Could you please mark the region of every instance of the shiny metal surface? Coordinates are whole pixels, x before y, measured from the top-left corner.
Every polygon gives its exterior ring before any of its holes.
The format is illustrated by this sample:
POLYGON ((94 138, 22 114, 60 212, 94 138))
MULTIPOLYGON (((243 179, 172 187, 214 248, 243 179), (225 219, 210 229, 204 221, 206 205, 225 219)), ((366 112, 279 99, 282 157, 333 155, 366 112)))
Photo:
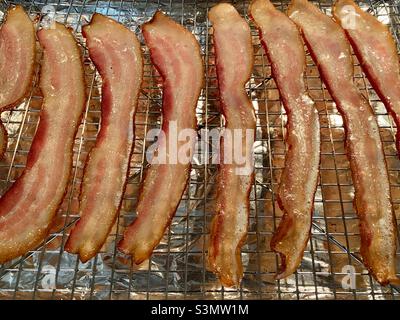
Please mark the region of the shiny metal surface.
MULTIPOLYGON (((80 27, 88 22, 93 12, 103 13, 125 24, 138 34, 141 41, 140 25, 151 17, 156 9, 161 9, 194 33, 201 44, 206 70, 206 82, 198 104, 199 129, 221 128, 222 121, 218 108, 218 99, 214 60, 207 12, 217 1, 141 1, 22 0, 18 1, 0 0, 0 22, 9 5, 20 3, 38 23, 43 17, 46 4, 54 7, 56 19, 70 26, 81 44, 84 56, 88 97, 85 115, 75 141, 74 166, 67 194, 50 235, 43 245, 21 258, 0 266, 0 299, 276 299, 400 299, 400 288, 382 287, 373 280, 360 261, 358 220, 352 207, 353 189, 349 167, 344 148, 344 131, 342 119, 319 77, 317 69, 309 56, 306 83, 318 109, 321 123, 321 172, 315 201, 312 234, 301 266, 295 274, 285 280, 275 281, 273 277, 278 265, 277 256, 269 249, 269 241, 281 215, 274 195, 284 163, 285 145, 284 138, 286 117, 274 82, 271 78, 270 66, 259 43, 256 29, 252 26, 255 60, 253 75, 247 87, 257 113, 256 177, 251 196, 251 208, 248 237, 242 253, 245 275, 239 290, 222 288, 214 275, 207 271, 206 250, 215 194, 214 185, 217 169, 216 165, 204 163, 202 155, 196 155, 189 186, 182 200, 171 226, 149 261, 139 266, 131 267, 129 259, 116 250, 116 242, 121 238, 124 228, 135 216, 135 203, 145 164, 146 131, 160 126, 160 114, 161 100, 160 79, 150 62, 148 50, 143 46, 145 65, 144 81, 136 121, 135 151, 131 162, 130 177, 119 218, 100 253, 86 264, 79 263, 76 256, 63 251, 63 245, 77 216, 78 196, 85 159, 96 138, 100 117, 101 80, 87 56, 80 27), (356 284, 355 288, 345 289, 341 284, 354 266, 356 284)), ((11 111, 3 112, 1 116, 9 134, 8 149, 4 160, 0 162, 0 188, 2 193, 22 172, 38 120, 41 97, 37 84, 39 67, 36 67, 35 87, 26 101, 11 111)), ((395 126, 355 59, 356 83, 374 107, 380 130, 390 175, 393 202, 399 225, 400 211, 400 164, 394 144, 395 126)), ((398 43, 400 35, 400 9, 397 1, 371 1, 362 1, 362 6, 389 25, 398 43)), ((245 17, 249 1, 233 1, 239 12, 245 17)), ((332 1, 314 1, 325 13, 330 13, 332 1)), ((288 1, 274 1, 280 9, 286 10, 288 1)), ((398 265, 400 268, 400 251, 398 251, 398 265)))

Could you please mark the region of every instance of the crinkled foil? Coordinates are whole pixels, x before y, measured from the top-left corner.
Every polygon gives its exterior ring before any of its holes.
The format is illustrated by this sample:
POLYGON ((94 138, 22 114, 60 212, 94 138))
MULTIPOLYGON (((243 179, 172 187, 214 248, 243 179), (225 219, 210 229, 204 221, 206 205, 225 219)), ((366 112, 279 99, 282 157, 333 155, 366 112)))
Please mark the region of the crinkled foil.
MULTIPOLYGON (((206 129, 219 128, 224 124, 220 114, 212 44, 207 16, 208 9, 216 3, 212 1, 138 1, 24 0, 18 1, 0 0, 0 22, 10 4, 22 4, 39 26, 48 10, 54 8, 55 18, 71 27, 82 47, 85 63, 88 100, 86 113, 76 138, 73 170, 66 197, 60 209, 51 233, 43 245, 25 256, 0 266, 0 299, 249 299, 400 299, 399 288, 379 286, 370 276, 360 261, 358 220, 352 206, 354 192, 347 158, 345 154, 343 121, 318 75, 318 71, 309 57, 306 81, 320 115, 322 140, 321 149, 322 153, 320 179, 316 195, 312 234, 301 265, 295 274, 284 280, 274 281, 279 260, 275 253, 271 252, 269 241, 282 213, 276 203, 275 194, 284 163, 285 147, 284 139, 286 116, 279 99, 279 95, 271 75, 270 65, 263 53, 254 26, 252 27, 255 55, 254 72, 247 89, 257 113, 256 178, 251 195, 251 211, 248 236, 242 252, 245 275, 239 289, 222 288, 215 276, 207 270, 206 256, 209 228, 214 206, 217 165, 204 163, 204 155, 196 154, 189 184, 170 227, 150 259, 139 266, 131 266, 130 259, 116 250, 116 243, 120 238, 125 227, 134 219, 136 199, 145 166, 146 132, 161 125, 161 80, 150 63, 148 51, 143 44, 145 64, 144 82, 136 119, 135 151, 131 162, 130 177, 119 218, 100 253, 88 263, 80 263, 75 255, 68 254, 62 249, 71 227, 78 217, 78 196, 85 159, 96 138, 99 127, 100 111, 101 80, 89 59, 81 33, 81 26, 87 23, 94 12, 100 12, 122 22, 138 34, 141 41, 140 25, 150 19, 157 8, 165 12, 193 32, 200 42, 206 68, 206 81, 197 108, 199 128, 206 129)), ((23 104, 1 115, 9 134, 8 150, 5 158, 0 164, 0 188, 3 193, 22 172, 39 117, 41 98, 36 75, 34 87, 30 96, 23 104)), ((400 214, 399 163, 394 143, 395 128, 392 121, 361 71, 355 58, 356 83, 374 107, 380 128, 390 174, 393 201, 397 218, 400 214)), ((378 15, 380 20, 390 26, 395 36, 399 36, 399 6, 397 1, 371 1, 361 2, 362 7, 378 15)), ((247 18, 248 1, 234 1, 235 5, 241 14, 247 18)), ((320 1, 315 1, 329 15, 332 1, 320 1)), ((276 1, 278 7, 285 11, 288 1, 276 1)))

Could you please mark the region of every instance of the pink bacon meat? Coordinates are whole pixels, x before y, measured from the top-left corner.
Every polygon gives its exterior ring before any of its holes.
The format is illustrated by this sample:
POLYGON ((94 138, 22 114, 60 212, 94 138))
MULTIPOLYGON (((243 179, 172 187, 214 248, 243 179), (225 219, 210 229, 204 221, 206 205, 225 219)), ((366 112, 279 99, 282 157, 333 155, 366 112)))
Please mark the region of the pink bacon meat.
POLYGON ((19 104, 28 93, 31 87, 34 70, 35 56, 35 32, 33 24, 29 17, 21 6, 16 6, 8 10, 6 19, 0 30, 0 112, 9 109, 19 104))
POLYGON ((269 0, 253 0, 249 9, 249 13, 259 29, 260 38, 272 66, 272 72, 278 87, 282 101, 288 117, 286 142, 288 146, 284 169, 282 174, 277 196, 279 205, 284 213, 283 217, 271 241, 271 248, 281 255, 281 269, 275 278, 280 279, 288 276, 295 272, 301 261, 303 253, 308 241, 311 227, 314 197, 318 180, 320 153, 320 139, 318 114, 313 101, 309 96, 305 88, 304 77, 306 62, 304 48, 301 36, 295 24, 283 13, 276 9, 269 0))
MULTIPOLYGON (((154 248, 158 245, 176 210, 187 184, 190 172, 190 161, 183 163, 173 160, 174 154, 165 142, 170 140, 170 124, 175 122, 178 133, 185 129, 196 130, 196 116, 195 111, 198 99, 203 83, 204 71, 199 44, 193 35, 187 30, 162 13, 157 11, 151 21, 143 25, 142 29, 145 40, 149 48, 152 61, 163 78, 163 119, 162 130, 164 137, 159 142, 157 153, 166 155, 167 162, 152 163, 147 170, 139 196, 137 208, 137 217, 134 221, 125 231, 124 236, 119 245, 119 249, 126 254, 131 254, 134 262, 138 264, 149 258, 154 248)), ((184 143, 177 141, 177 151, 182 147, 184 143)))
POLYGON ((217 185, 216 214, 213 219, 212 223, 208 253, 209 266, 211 270, 217 274, 222 284, 226 286, 238 286, 243 276, 243 269, 241 259, 241 248, 246 238, 250 206, 249 195, 254 177, 252 145, 254 138, 256 121, 253 106, 245 90, 245 85, 249 80, 253 66, 253 50, 250 29, 247 23, 231 4, 220 4, 213 7, 208 14, 213 26, 213 36, 215 49, 217 73, 222 111, 226 121, 225 132, 221 140, 220 164, 217 185), (246 159, 245 165, 232 161, 227 161, 227 155, 239 151, 234 147, 238 141, 240 148, 246 159), (236 141, 231 146, 223 144, 227 139, 226 133, 231 132, 233 137, 234 130, 239 130, 242 134, 242 140, 236 141), (251 164, 251 168, 246 168, 248 172, 241 173, 240 169, 245 169, 246 164, 251 164), (245 136, 250 133, 251 135, 250 144, 245 136))
POLYGON ((142 80, 143 66, 140 43, 134 33, 115 21, 99 14, 94 14, 90 24, 83 28, 83 34, 87 41, 90 56, 102 76, 103 82, 102 89, 101 126, 96 143, 89 155, 85 168, 80 200, 80 219, 72 230, 65 247, 68 252, 79 254, 80 260, 84 262, 95 256, 103 245, 118 215, 126 185, 129 166, 134 140, 134 119, 142 80))
POLYGON ((355 209, 359 217, 360 223, 361 246, 360 250, 364 263, 378 282, 383 285, 400 283, 396 275, 396 225, 392 206, 389 181, 385 159, 378 126, 372 108, 357 88, 353 81, 354 73, 351 51, 344 32, 340 26, 306 0, 292 0, 288 13, 290 17, 300 28, 309 49, 318 66, 321 75, 343 118, 346 129, 346 148, 351 167, 352 176, 355 189, 355 209))
POLYGON ((51 29, 43 29, 38 32, 38 37, 44 51, 40 81, 40 87, 44 97, 39 124, 28 156, 25 170, 0 200, 0 264, 24 254, 41 243, 47 235, 53 219, 64 197, 72 166, 73 145, 75 136, 85 106, 85 92, 84 73, 80 51, 74 38, 70 31, 63 25, 56 23, 51 29))
POLYGON ((367 76, 380 98, 384 103, 386 108, 395 120, 397 127, 396 146, 400 156, 400 84, 399 61, 396 44, 387 25, 383 24, 370 14, 362 10, 351 0, 341 0, 336 2, 333 11, 334 16, 344 29, 367 76))

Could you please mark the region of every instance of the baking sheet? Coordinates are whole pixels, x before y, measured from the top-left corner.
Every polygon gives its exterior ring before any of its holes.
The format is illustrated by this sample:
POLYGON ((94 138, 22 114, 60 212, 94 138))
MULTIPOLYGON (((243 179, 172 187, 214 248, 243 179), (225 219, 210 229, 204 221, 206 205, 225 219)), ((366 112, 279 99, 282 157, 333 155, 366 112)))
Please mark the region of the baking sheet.
MULTIPOLYGON (((170 227, 149 261, 133 268, 128 258, 117 251, 115 245, 120 238, 125 227, 134 219, 137 193, 145 166, 146 131, 160 126, 161 91, 160 78, 150 63, 148 51, 143 44, 145 64, 144 80, 136 121, 135 149, 131 164, 129 181, 118 220, 100 253, 88 263, 80 263, 76 256, 64 252, 62 248, 68 236, 70 228, 77 219, 78 195, 85 159, 95 140, 99 128, 101 80, 88 58, 80 31, 95 11, 120 21, 138 34, 141 42, 140 25, 150 19, 157 8, 164 11, 193 32, 200 43, 206 68, 206 85, 199 100, 197 111, 199 127, 203 129, 221 128, 222 120, 218 110, 219 104, 213 54, 207 12, 217 1, 132 1, 24 0, 18 1, 0 0, 0 22, 10 4, 22 4, 39 26, 47 12, 54 10, 56 20, 71 26, 81 46, 84 55, 88 98, 84 119, 75 140, 74 153, 74 166, 66 197, 59 211, 51 233, 44 244, 24 257, 0 266, 0 299, 267 299, 400 299, 399 289, 392 287, 382 287, 374 281, 360 262, 358 220, 352 207, 353 189, 349 167, 344 148, 344 131, 342 119, 318 75, 318 71, 309 56, 306 81, 320 115, 322 140, 320 181, 316 193, 312 233, 301 266, 295 274, 284 280, 275 281, 273 277, 278 267, 278 258, 270 249, 269 242, 282 214, 274 196, 284 164, 285 146, 284 138, 286 117, 274 82, 271 78, 270 65, 263 53, 255 29, 252 25, 255 60, 253 75, 247 87, 257 113, 256 178, 251 195, 251 208, 248 237, 242 251, 245 275, 239 290, 222 288, 215 276, 207 270, 206 251, 215 195, 214 184, 217 171, 216 165, 204 163, 205 155, 196 154, 189 184, 170 227), (355 287, 348 288, 348 273, 354 271, 355 287)), ((1 116, 9 134, 9 143, 5 159, 0 164, 0 189, 3 193, 22 172, 38 120, 41 98, 36 76, 35 85, 28 100, 11 111, 3 112, 1 116)), ((394 143, 395 127, 355 60, 356 82, 375 110, 381 133, 390 174, 393 201, 397 217, 400 217, 400 165, 394 143)), ((363 1, 362 7, 372 12, 391 27, 396 39, 399 35, 399 7, 397 1, 363 1)), ((232 2, 245 18, 249 1, 232 2)), ((329 14, 332 1, 313 1, 329 14)), ((288 1, 273 1, 281 9, 285 11, 288 1)))

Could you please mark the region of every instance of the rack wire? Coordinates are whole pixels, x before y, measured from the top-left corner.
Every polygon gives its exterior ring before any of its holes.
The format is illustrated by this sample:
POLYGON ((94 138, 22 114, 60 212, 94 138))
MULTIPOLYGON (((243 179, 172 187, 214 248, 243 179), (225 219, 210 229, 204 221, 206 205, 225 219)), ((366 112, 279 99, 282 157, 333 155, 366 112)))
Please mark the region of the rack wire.
MULTIPOLYGON (((282 213, 276 203, 275 194, 284 163, 285 147, 284 135, 286 118, 275 83, 271 77, 270 65, 259 43, 256 29, 251 24, 255 54, 255 63, 253 75, 247 89, 257 113, 256 176, 251 196, 251 209, 248 237, 242 252, 245 270, 244 278, 239 289, 222 288, 214 274, 207 271, 206 260, 207 240, 213 208, 216 165, 198 162, 193 167, 189 184, 170 228, 148 262, 138 267, 132 267, 128 259, 116 250, 116 244, 127 224, 134 219, 136 196, 145 166, 146 131, 160 126, 161 95, 158 75, 151 65, 148 50, 143 46, 145 64, 144 81, 136 119, 135 149, 131 164, 129 181, 118 220, 100 253, 88 263, 81 264, 75 256, 62 251, 71 227, 77 219, 78 193, 86 157, 95 140, 99 128, 101 79, 89 60, 80 31, 93 12, 100 12, 127 25, 143 40, 140 34, 140 24, 150 19, 156 9, 160 9, 192 31, 200 42, 206 70, 206 84, 199 99, 198 114, 199 128, 209 129, 221 127, 212 43, 207 18, 208 10, 218 1, 184 0, 179 1, 75 0, 0 0, 0 22, 10 4, 22 4, 32 18, 42 18, 47 4, 55 7, 57 20, 71 26, 83 49, 88 95, 85 115, 75 140, 73 170, 65 199, 50 235, 43 244, 23 257, 0 266, 0 299, 245 299, 400 299, 399 287, 382 287, 375 282, 362 265, 359 253, 359 239, 358 220, 353 209, 353 186, 344 147, 344 129, 342 119, 320 78, 314 63, 308 55, 306 82, 318 109, 321 123, 321 164, 319 182, 315 200, 312 234, 301 266, 295 274, 285 280, 275 281, 273 277, 278 267, 278 257, 270 250, 269 241, 282 213), (350 269, 354 267, 356 286, 348 289, 342 285, 350 269)), ((3 112, 1 117, 9 133, 9 143, 5 160, 0 163, 0 188, 4 192, 22 172, 33 136, 38 122, 41 98, 37 83, 39 68, 37 66, 34 88, 24 103, 10 111, 3 112)), ((379 125, 390 176, 392 198, 398 222, 400 215, 400 165, 394 144, 395 126, 355 60, 355 81, 374 108, 379 125)), ((367 1, 359 4, 389 25, 398 44, 400 35, 400 4, 396 1, 367 1)), ((247 18, 248 1, 233 1, 240 13, 247 18)), ((332 1, 313 1, 329 15, 332 1)), ((280 10, 286 10, 288 1, 274 1, 280 10)))

